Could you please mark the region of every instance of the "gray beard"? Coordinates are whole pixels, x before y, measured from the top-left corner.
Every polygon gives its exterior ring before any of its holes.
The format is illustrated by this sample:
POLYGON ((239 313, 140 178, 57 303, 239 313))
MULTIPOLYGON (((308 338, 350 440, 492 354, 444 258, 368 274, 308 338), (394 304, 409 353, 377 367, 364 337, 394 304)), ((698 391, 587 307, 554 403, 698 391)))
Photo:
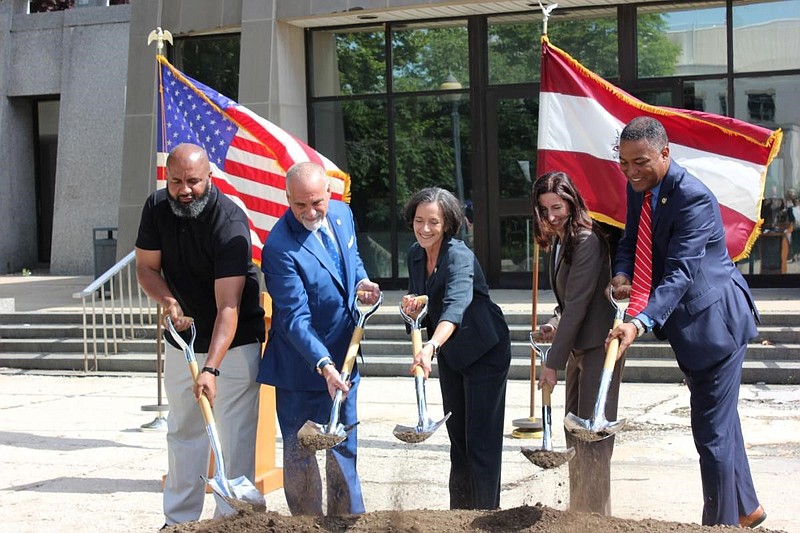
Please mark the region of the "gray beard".
POLYGON ((173 197, 167 192, 168 201, 173 214, 180 218, 184 218, 193 219, 199 217, 199 216, 205 208, 209 201, 212 184, 209 182, 205 192, 203 194, 187 205, 183 204, 173 197))

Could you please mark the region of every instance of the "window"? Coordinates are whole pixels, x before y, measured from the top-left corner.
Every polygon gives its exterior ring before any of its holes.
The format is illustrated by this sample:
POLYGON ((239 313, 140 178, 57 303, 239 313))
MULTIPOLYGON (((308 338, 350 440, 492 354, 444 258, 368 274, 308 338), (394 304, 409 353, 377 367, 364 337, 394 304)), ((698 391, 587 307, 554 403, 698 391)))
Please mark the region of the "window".
POLYGON ((469 56, 468 33, 465 21, 456 20, 441 24, 415 25, 410 24, 394 26, 391 36, 393 92, 403 92, 437 90, 451 76, 460 81, 460 85, 465 88, 469 87, 469 56))
POLYGON ((240 40, 240 33, 219 35, 176 39, 173 54, 175 67, 190 77, 212 88, 233 100, 238 100, 240 40))
POLYGON ((685 10, 646 6, 637 9, 637 28, 638 74, 639 78, 725 73, 727 65, 726 26, 725 8, 722 2, 705 8, 685 10))
POLYGON ((312 34, 313 96, 317 97, 347 95, 386 93, 386 69, 385 34, 382 28, 359 28, 350 30, 334 31, 317 31, 312 34))
POLYGON ((761 2, 755 3, 735 2, 733 9, 733 28, 734 72, 751 72, 793 69, 800 68, 800 0, 785 0, 776 2, 761 2))
MULTIPOLYGON (((588 68, 604 77, 611 78, 618 76, 618 60, 617 21, 615 11, 594 9, 590 15, 580 11, 566 12, 554 11, 548 22, 548 35, 552 44, 565 50, 574 58, 588 68)), ((539 13, 527 15, 499 16, 489 18, 488 31, 489 84, 501 84, 534 82, 540 80, 540 38, 542 30, 542 19, 539 13)))
POLYGON ((769 93, 752 93, 747 95, 748 117, 750 121, 763 123, 766 122, 770 123, 774 122, 775 114, 775 108, 774 95, 769 93))

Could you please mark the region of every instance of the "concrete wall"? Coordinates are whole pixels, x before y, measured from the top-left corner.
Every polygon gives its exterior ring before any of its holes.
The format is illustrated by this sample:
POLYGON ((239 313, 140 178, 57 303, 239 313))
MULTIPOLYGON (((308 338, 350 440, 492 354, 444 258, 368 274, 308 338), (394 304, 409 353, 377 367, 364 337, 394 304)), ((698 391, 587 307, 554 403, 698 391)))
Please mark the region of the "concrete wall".
POLYGON ((13 194, 3 194, 0 209, 18 215, 14 231, 5 231, 0 242, 0 274, 36 266, 36 220, 34 178, 33 102, 42 96, 60 96, 59 132, 51 264, 51 274, 92 274, 94 268, 92 227, 117 226, 122 155, 122 118, 125 104, 130 6, 84 8, 52 13, 24 14, 24 2, 0 2, 0 78, 4 85, 2 93, 9 97, 0 104, 0 130, 3 135, 0 186, 13 194))

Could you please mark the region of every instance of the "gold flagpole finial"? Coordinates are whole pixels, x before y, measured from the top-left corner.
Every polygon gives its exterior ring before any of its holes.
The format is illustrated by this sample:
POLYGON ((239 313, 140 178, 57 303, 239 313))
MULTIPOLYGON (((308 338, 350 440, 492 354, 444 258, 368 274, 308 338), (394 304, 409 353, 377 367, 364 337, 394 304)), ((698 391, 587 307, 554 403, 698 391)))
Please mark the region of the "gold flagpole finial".
POLYGON ((542 4, 541 0, 538 0, 539 5, 543 15, 543 35, 547 35, 548 20, 550 16, 550 12, 554 10, 554 9, 558 7, 557 3, 550 4, 546 6, 542 4))
POLYGON ((162 27, 157 27, 157 29, 150 32, 147 39, 147 45, 149 46, 153 41, 157 41, 157 55, 163 55, 164 41, 168 42, 171 45, 173 45, 173 40, 171 32, 167 30, 162 30, 162 27))

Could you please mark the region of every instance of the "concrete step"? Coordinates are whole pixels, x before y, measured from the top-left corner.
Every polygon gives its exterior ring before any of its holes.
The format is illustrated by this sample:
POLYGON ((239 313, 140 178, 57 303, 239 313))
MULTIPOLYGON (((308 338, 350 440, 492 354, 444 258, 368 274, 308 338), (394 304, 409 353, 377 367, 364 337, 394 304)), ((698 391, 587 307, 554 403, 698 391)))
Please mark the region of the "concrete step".
MULTIPOLYGON (((156 356, 149 353, 126 353, 107 356, 98 355, 95 367, 95 358, 90 354, 85 360, 82 353, 0 353, 0 367, 64 371, 68 370, 83 371, 86 367, 90 371, 129 372, 156 372, 156 356)), ((652 383, 683 382, 683 375, 674 360, 632 357, 627 359, 623 377, 623 382, 652 383)), ((797 384, 800 380, 800 361, 762 361, 752 360, 749 355, 743 366, 742 383, 797 384)), ((409 373, 410 356, 366 356, 363 362, 359 360, 359 368, 363 376, 396 377, 408 376, 410 389, 413 389, 413 380, 409 373)), ((514 358, 511 364, 508 379, 530 380, 530 359, 514 358)), ((433 377, 439 376, 434 363, 433 377)), ((563 381, 563 371, 558 378, 563 381)))
MULTIPOLYGON (((83 339, 83 324, 69 324, 51 323, 47 324, 29 323, 0 325, 0 339, 83 339)), ((397 324, 369 324, 365 330, 364 341, 395 341, 399 343, 410 343, 410 337, 403 325, 397 324)), ((759 335, 754 343, 765 341, 775 344, 800 344, 800 327, 774 326, 759 326, 759 335)), ((157 329, 155 325, 147 326, 127 325, 123 326, 118 324, 116 328, 118 338, 124 334, 126 338, 143 339, 155 339, 157 329)), ((513 325, 509 327, 512 341, 527 344, 530 325, 513 325)), ((99 324, 96 329, 98 338, 102 338, 104 329, 111 338, 114 329, 109 325, 106 329, 99 324)), ((650 334, 638 340, 638 344, 657 341, 654 335, 650 334)), ((89 329, 87 334, 91 337, 93 330, 89 329)))

